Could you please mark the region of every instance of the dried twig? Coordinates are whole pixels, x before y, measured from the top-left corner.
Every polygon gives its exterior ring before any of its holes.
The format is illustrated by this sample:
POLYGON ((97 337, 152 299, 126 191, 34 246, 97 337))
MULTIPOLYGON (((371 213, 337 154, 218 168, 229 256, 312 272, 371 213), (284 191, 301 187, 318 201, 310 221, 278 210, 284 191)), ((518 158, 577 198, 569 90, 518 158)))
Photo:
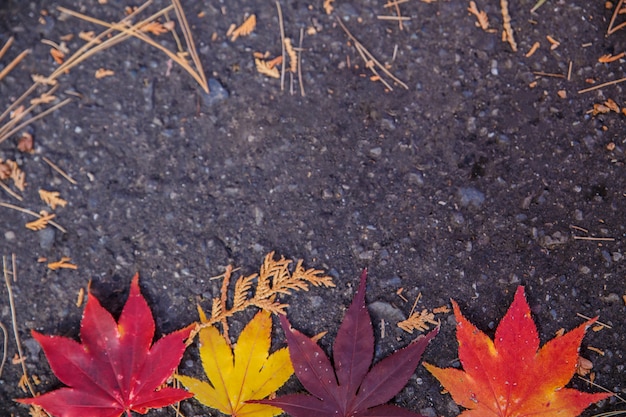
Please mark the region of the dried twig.
POLYGON ((284 91, 285 67, 284 62, 285 64, 285 57, 286 53, 285 46, 285 39, 284 22, 282 13, 282 9, 279 1, 276 1, 277 12, 278 14, 279 25, 281 40, 281 53, 283 65, 281 65, 281 91, 284 91))
POLYGON ((621 12, 624 6, 624 0, 619 0, 619 1, 615 7, 613 14, 608 27, 607 30, 607 36, 610 35, 615 32, 626 26, 626 22, 622 22, 622 23, 616 26, 613 25, 615 25, 615 21, 617 17, 621 12))
POLYGON ((75 180, 69 175, 59 167, 46 157, 45 156, 41 159, 46 163, 54 170, 71 183, 75 185, 77 184, 77 181, 75 180))

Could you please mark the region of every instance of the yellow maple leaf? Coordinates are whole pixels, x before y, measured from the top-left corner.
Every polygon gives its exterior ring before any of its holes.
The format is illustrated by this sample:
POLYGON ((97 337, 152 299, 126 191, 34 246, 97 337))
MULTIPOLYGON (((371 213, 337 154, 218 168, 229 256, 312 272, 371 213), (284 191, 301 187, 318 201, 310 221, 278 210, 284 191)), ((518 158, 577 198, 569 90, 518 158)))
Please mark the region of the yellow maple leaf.
MULTIPOLYGON (((200 355, 205 372, 210 382, 206 382, 183 375, 175 376, 203 404, 234 417, 272 417, 282 413, 282 409, 262 404, 248 404, 247 400, 260 400, 273 393, 285 383, 294 372, 287 348, 283 348, 269 355, 272 325, 271 314, 263 309, 244 327, 233 350, 229 343, 214 325, 206 327, 199 332, 200 355)), ((207 322, 206 314, 199 308, 201 322, 207 322)))

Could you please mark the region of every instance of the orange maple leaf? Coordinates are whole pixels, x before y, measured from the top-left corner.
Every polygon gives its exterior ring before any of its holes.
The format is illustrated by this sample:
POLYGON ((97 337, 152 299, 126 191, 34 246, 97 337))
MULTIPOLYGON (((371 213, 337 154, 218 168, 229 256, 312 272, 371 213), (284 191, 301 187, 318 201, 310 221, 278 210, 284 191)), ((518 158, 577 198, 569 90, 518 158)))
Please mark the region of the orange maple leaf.
POLYGON ((536 416, 546 417, 577 416, 591 404, 611 396, 611 393, 584 393, 571 388, 564 388, 575 373, 579 349, 585 330, 597 319, 592 319, 563 335, 552 339, 539 349, 539 337, 526 300, 523 286, 518 286, 513 303, 497 328, 494 341, 479 330, 461 314, 458 304, 452 300, 457 326, 457 337, 459 345, 459 358, 464 370, 452 368, 442 369, 429 364, 423 364, 450 393, 456 403, 468 409, 458 417, 513 417, 536 416))

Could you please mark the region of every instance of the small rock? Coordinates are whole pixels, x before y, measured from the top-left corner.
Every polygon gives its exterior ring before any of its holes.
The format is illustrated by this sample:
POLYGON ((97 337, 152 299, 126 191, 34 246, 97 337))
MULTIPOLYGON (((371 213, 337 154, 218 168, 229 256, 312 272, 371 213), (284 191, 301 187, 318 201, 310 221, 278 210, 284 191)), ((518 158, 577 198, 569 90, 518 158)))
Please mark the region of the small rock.
POLYGON ((229 97, 229 93, 221 84, 218 80, 213 78, 208 78, 209 93, 207 94, 203 92, 201 94, 203 104, 207 107, 210 107, 228 98, 229 97))
POLYGON ((377 158, 381 156, 382 154, 382 148, 380 147, 376 147, 369 150, 369 155, 374 158, 377 158))
POLYGON ((53 228, 49 227, 44 229, 37 232, 38 234, 40 247, 45 250, 50 250, 54 244, 55 238, 55 232, 53 228))
POLYGON ((459 199, 462 206, 466 207, 470 205, 475 206, 473 207, 478 208, 485 202, 485 197, 484 193, 475 188, 471 187, 460 187, 457 194, 459 199))
POLYGON ((403 312, 399 309, 386 302, 377 301, 367 305, 370 312, 374 317, 374 321, 380 321, 380 319, 384 319, 387 323, 396 323, 405 320, 406 318, 403 312))

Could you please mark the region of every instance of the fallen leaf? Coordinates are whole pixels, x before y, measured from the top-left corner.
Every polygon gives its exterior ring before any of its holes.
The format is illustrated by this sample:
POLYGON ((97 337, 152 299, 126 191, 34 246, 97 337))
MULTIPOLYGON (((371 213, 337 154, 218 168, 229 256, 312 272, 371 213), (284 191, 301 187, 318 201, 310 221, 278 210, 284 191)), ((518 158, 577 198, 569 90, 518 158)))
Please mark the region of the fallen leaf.
POLYGON ((539 349, 539 337, 524 294, 524 287, 518 286, 513 303, 500 323, 492 340, 468 321, 461 313, 458 304, 452 301, 457 324, 457 337, 459 344, 459 358, 464 370, 452 368, 442 369, 429 364, 423 364, 450 393, 455 402, 468 410, 461 413, 458 417, 520 417, 541 415, 546 417, 577 416, 591 404, 611 396, 611 393, 586 393, 564 387, 575 374, 579 348, 585 331, 596 319, 590 320, 562 336, 556 337, 539 349))
POLYGON ((39 405, 54 416, 71 417, 117 417, 125 413, 130 417, 133 410, 144 415, 150 408, 161 408, 192 396, 184 390, 162 386, 174 372, 180 361, 185 348, 185 339, 191 331, 191 326, 166 335, 152 345, 155 328, 153 317, 147 303, 140 293, 137 274, 132 281, 128 299, 117 322, 90 292, 81 323, 80 337, 81 343, 65 337, 44 335, 32 330, 32 336, 40 343, 53 371, 60 381, 67 386, 34 398, 15 400, 22 403, 39 405))
POLYGON ((438 329, 418 338, 410 344, 382 360, 370 368, 374 353, 374 335, 371 319, 365 304, 366 270, 361 275, 360 285, 338 331, 333 348, 333 365, 319 345, 303 334, 292 328, 285 317, 281 315, 281 323, 288 341, 290 355, 296 375, 302 384, 312 395, 300 394, 285 395, 271 400, 255 401, 259 403, 273 405, 279 407, 294 417, 314 417, 325 416, 348 417, 357 416, 417 417, 421 415, 394 405, 386 405, 406 384, 418 365, 420 357, 430 341, 437 333, 438 329))
MULTIPOLYGON (((209 382, 181 375, 175 377, 194 394, 196 399, 206 406, 217 409, 223 413, 236 417, 241 416, 269 417, 281 414, 281 409, 269 405, 245 403, 249 400, 260 400, 273 393, 285 383, 293 373, 293 369, 287 348, 283 348, 269 355, 272 325, 271 312, 261 311, 246 325, 233 351, 228 342, 215 326, 206 327, 200 331, 200 354, 203 366, 209 382)), ((205 314, 200 310, 201 322, 207 322, 205 314)))
MULTIPOLYGON (((267 76, 273 78, 280 78, 280 73, 278 69, 272 61, 268 61, 256 58, 255 59, 255 64, 256 68, 259 73, 267 76)), ((281 58, 282 61, 282 57, 277 57, 281 58)))

